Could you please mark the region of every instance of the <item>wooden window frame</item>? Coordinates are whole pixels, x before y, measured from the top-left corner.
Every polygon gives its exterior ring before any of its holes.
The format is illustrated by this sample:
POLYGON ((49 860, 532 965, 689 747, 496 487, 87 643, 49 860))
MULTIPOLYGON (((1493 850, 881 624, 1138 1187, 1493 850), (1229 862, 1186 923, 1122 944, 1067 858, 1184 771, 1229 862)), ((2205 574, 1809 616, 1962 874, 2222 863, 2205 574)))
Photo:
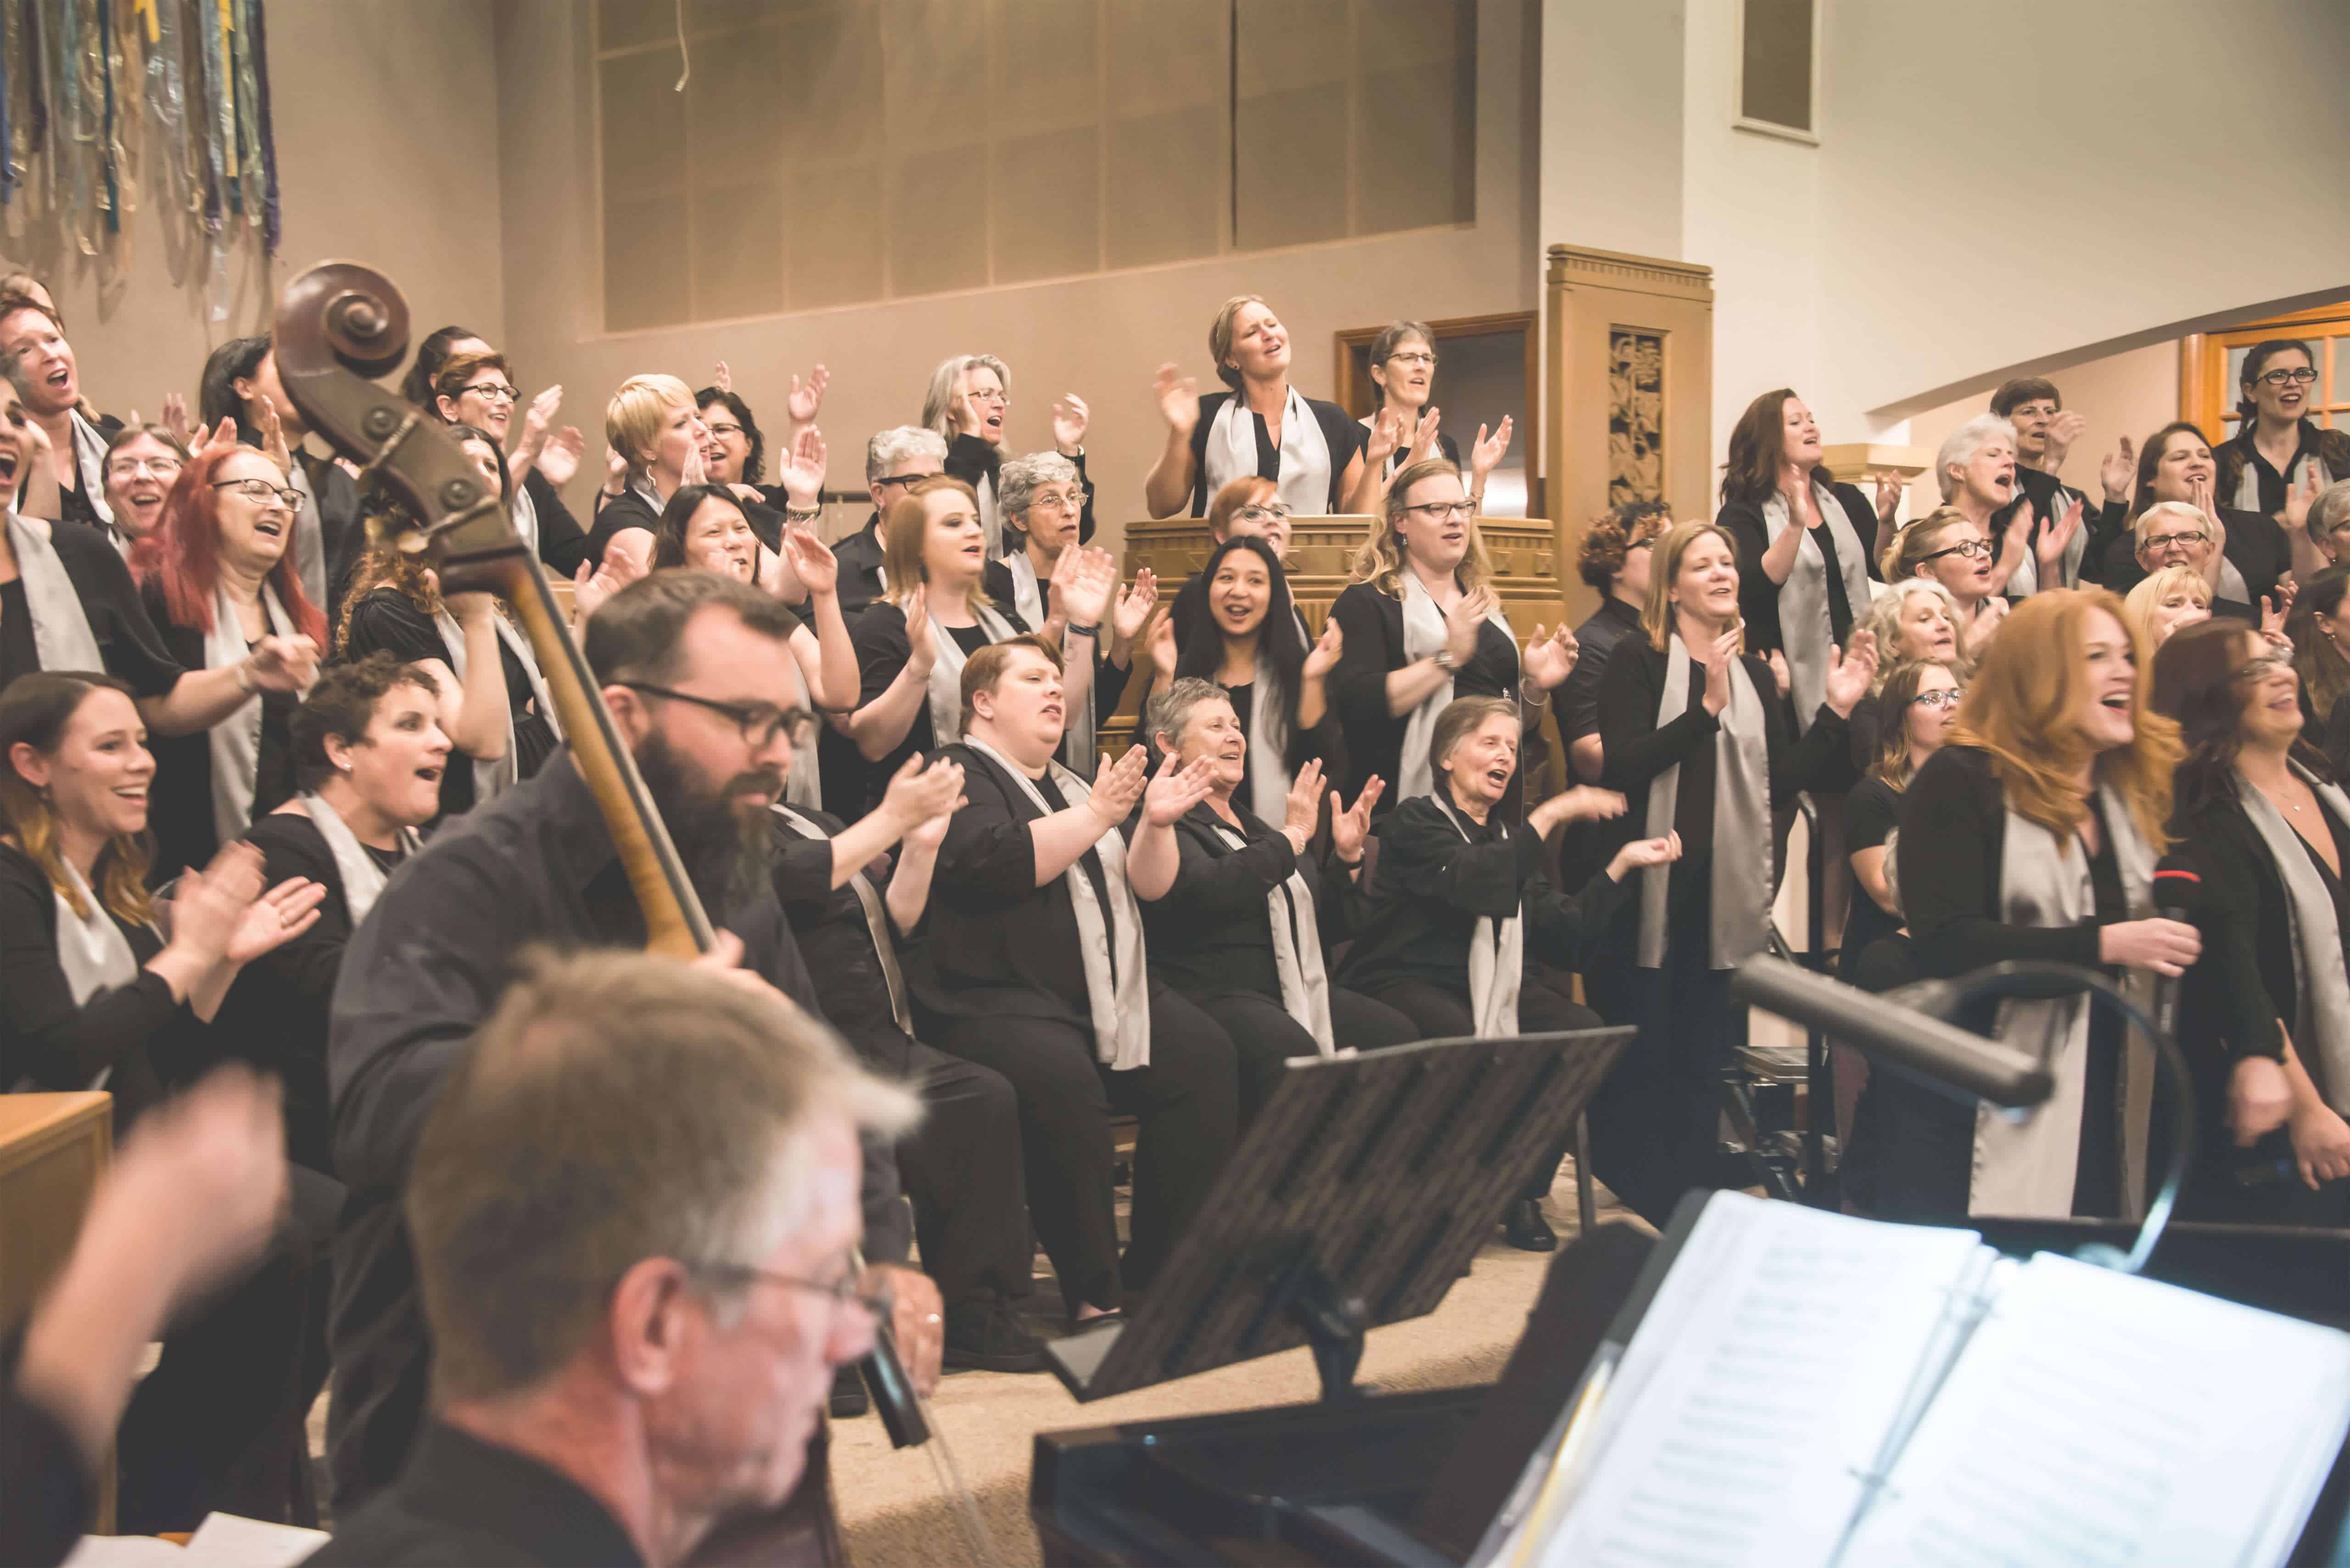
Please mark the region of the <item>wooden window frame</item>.
POLYGON ((2331 353, 2320 348, 2315 418, 2322 428, 2350 429, 2350 296, 2338 301, 2214 332, 2189 335, 2180 340, 2178 418, 2197 423, 2215 446, 2234 437, 2233 415, 2239 388, 2227 384, 2229 350, 2272 337, 2322 338, 2333 342, 2331 353))

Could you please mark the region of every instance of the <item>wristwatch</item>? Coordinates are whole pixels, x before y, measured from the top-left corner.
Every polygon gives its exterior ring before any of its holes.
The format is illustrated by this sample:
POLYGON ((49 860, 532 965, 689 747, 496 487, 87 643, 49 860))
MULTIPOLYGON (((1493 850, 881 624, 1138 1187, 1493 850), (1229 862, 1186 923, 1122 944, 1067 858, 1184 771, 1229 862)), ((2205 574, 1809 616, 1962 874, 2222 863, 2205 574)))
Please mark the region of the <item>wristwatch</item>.
POLYGON ((1432 662, 1440 670, 1451 670, 1457 667, 1457 660, 1448 649, 1443 649, 1431 656, 1432 662))

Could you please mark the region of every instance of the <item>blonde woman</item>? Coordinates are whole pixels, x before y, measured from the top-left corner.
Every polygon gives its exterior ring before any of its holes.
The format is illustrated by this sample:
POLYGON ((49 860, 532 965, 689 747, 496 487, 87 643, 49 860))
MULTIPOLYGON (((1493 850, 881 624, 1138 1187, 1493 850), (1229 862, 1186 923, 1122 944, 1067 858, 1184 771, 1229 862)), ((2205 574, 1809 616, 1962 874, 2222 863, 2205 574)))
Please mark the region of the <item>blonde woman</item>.
POLYGON ((1854 763, 1865 774, 1877 764, 1881 693, 1893 670, 1912 660, 1933 659, 1949 664, 1962 682, 1975 661, 1961 645, 1959 630, 1962 615, 1954 598, 1937 579, 1911 576, 1886 585, 1860 623, 1872 633, 1880 657, 1875 689, 1855 708, 1850 719, 1854 763))
POLYGON ((688 387, 677 377, 653 374, 630 377, 616 390, 607 408, 606 436, 616 468, 598 499, 599 508, 588 538, 588 558, 601 563, 616 538, 626 549, 649 556, 659 520, 669 497, 684 485, 706 482, 703 451, 712 439, 688 387))
POLYGON ((2124 614, 2133 631, 2150 648, 2158 649, 2179 628, 2210 618, 2213 595, 2203 572, 2188 565, 2162 567, 2132 588, 2124 600, 2124 614))
MULTIPOLYGON (((984 354, 951 356, 935 369, 924 403, 921 423, 949 443, 943 472, 970 484, 977 495, 991 562, 1018 551, 1021 541, 1007 536, 999 504, 1010 401, 1011 371, 1000 358, 984 354)), ((1084 437, 1089 425, 1089 408, 1083 398, 1069 392, 1051 406, 1054 452, 1075 466, 1083 496, 1077 543, 1089 542, 1095 533, 1092 483, 1085 476, 1084 437)))

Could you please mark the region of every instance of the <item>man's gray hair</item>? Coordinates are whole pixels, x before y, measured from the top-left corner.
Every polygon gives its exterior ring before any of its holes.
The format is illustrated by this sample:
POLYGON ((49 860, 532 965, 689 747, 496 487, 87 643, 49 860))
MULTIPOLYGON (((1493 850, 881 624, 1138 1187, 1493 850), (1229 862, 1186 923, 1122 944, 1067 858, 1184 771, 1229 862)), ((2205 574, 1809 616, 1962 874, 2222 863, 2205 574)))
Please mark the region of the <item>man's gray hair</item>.
POLYGON ((1216 682, 1199 677, 1180 677, 1153 694, 1147 706, 1142 731, 1143 736, 1153 738, 1164 732, 1172 746, 1180 750, 1188 726, 1197 708, 1211 701, 1230 705, 1230 694, 1216 682))
POLYGON ((1941 497, 1948 502, 1955 493, 1959 484, 1950 471, 1954 467, 1965 467, 1992 439, 2005 439, 2012 448, 2016 437, 2012 422, 2001 416, 1986 413, 1969 420, 1947 435, 1937 452, 1935 469, 1941 497))
POLYGON ((865 471, 868 484, 902 470, 902 464, 918 457, 928 457, 943 465, 948 452, 946 438, 925 427, 909 425, 884 430, 868 439, 865 471))
POLYGON ((1008 368, 1002 359, 991 354, 952 356, 941 362, 935 370, 923 406, 922 423, 944 440, 951 440, 954 433, 950 419, 950 408, 966 373, 973 368, 986 368, 994 373, 1008 398, 1011 382, 1008 368))
POLYGON ((888 1137, 910 1128, 920 1112, 910 1093, 857 1066, 824 1024, 772 992, 756 993, 667 959, 608 950, 531 960, 447 1080, 419 1139, 405 1203, 434 1351, 433 1385, 442 1398, 485 1398, 540 1386, 603 1330, 616 1282, 646 1259, 676 1261, 723 1322, 738 1310, 749 1274, 809 1219, 815 1131, 833 1117, 888 1137))
POLYGON ((1081 486, 1081 477, 1074 461, 1049 450, 1003 462, 997 481, 999 514, 1007 520, 1023 524, 1036 492, 1053 483, 1065 483, 1074 487, 1081 486))
POLYGON ((2211 520, 2199 509, 2186 502, 2164 501, 2149 505, 2137 518, 2134 525, 2136 545, 2142 548, 2150 533, 2164 520, 2174 520, 2180 525, 2201 533, 2207 539, 2212 536, 2211 520))

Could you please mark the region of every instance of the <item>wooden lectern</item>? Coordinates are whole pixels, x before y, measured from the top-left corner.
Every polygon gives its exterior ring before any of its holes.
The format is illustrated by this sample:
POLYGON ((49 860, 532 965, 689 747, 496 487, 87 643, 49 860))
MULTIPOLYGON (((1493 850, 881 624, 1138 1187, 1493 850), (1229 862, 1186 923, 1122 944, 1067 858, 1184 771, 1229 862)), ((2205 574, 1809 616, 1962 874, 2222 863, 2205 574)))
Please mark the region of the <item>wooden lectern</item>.
MULTIPOLYGON (((111 1095, 99 1092, 0 1095, 0 1333, 19 1324, 70 1254, 96 1183, 111 1161, 111 1095)), ((96 1531, 110 1534, 114 1523, 115 1494, 113 1466, 102 1466, 96 1531)))

